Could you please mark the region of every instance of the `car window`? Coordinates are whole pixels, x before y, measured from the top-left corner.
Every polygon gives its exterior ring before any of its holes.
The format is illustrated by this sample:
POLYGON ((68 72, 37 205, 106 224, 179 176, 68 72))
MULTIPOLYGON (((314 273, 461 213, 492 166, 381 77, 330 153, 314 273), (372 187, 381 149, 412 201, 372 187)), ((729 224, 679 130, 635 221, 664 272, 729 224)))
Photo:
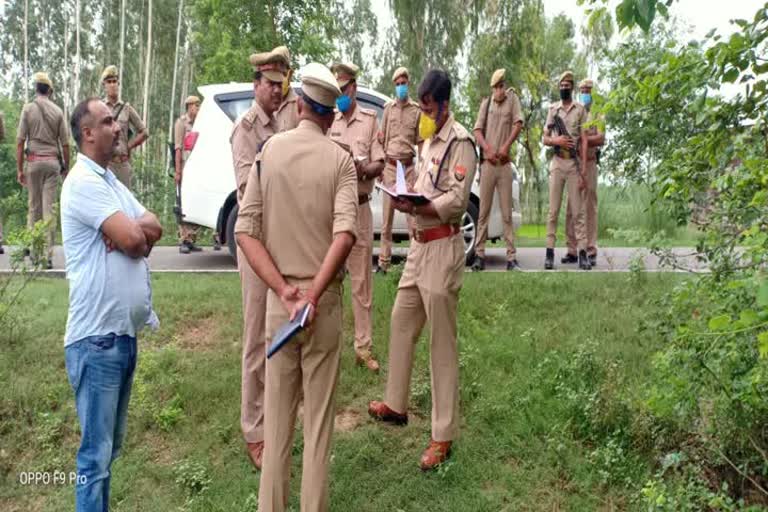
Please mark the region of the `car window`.
MULTIPOLYGON (((253 102, 254 94, 252 90, 239 92, 219 94, 214 97, 214 100, 221 109, 233 122, 250 108, 253 102)), ((357 95, 357 99, 361 107, 374 110, 376 112, 379 122, 383 115, 384 101, 378 97, 360 91, 357 95)), ((295 91, 298 93, 299 89, 295 87, 295 91)))

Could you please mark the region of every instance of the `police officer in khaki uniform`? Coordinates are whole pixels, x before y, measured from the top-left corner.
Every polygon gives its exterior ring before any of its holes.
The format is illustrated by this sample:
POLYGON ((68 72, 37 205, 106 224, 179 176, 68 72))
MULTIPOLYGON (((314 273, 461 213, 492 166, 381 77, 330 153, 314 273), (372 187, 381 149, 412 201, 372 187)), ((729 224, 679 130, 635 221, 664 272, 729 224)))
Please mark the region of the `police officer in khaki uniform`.
MULTIPOLYGON (((595 83, 590 79, 585 79, 579 84, 580 94, 580 103, 587 109, 588 117, 585 132, 588 146, 586 168, 586 186, 582 193, 582 200, 584 204, 586 220, 587 254, 591 265, 595 266, 597 262, 597 180, 600 149, 605 144, 605 122, 603 117, 594 115, 591 109, 592 105, 592 90, 595 83)), ((566 217, 566 232, 568 252, 565 257, 561 259, 561 263, 577 263, 577 243, 573 219, 569 206, 566 217)))
MULTIPOLYGON (((379 142, 383 145, 386 157, 386 165, 380 179, 384 185, 391 188, 395 185, 396 175, 396 162, 400 161, 405 168, 405 176, 407 184, 412 187, 416 179, 416 175, 414 162, 416 145, 421 143, 418 134, 419 105, 408 96, 409 73, 406 67, 400 67, 394 71, 392 79, 395 86, 396 99, 385 104, 380 130, 378 134, 379 142)), ((389 195, 383 194, 383 216, 380 249, 378 259, 377 272, 386 273, 391 262, 392 240, 392 226, 394 211, 389 195)), ((409 230, 413 229, 411 217, 407 217, 409 230)))
MULTIPOLYGON (((23 106, 17 133, 17 180, 23 186, 28 188, 28 227, 32 228, 38 220, 50 220, 47 241, 47 259, 45 263, 46 268, 52 268, 52 258, 56 229, 56 220, 53 215, 60 175, 65 176, 69 166, 69 132, 62 110, 50 100, 54 86, 46 73, 38 72, 33 77, 36 94, 35 100, 23 106), (28 162, 24 173, 24 160, 28 162)), ((38 259, 44 255, 32 255, 38 259)))
MULTIPOLYGON (((177 188, 181 186, 183 174, 183 168, 192 149, 193 143, 187 135, 192 132, 193 125, 200 107, 201 101, 197 96, 191 95, 185 101, 185 106, 186 112, 176 121, 174 129, 175 164, 175 175, 174 177, 177 188)), ((191 252, 198 252, 203 249, 195 245, 198 226, 181 221, 179 224, 179 252, 183 254, 188 254, 191 252)))
POLYGON ((477 161, 473 140, 469 132, 455 120, 450 110, 451 83, 447 74, 440 70, 429 70, 418 89, 421 112, 419 131, 425 142, 419 157, 418 177, 414 189, 430 200, 427 204, 417 206, 413 203, 401 200, 394 201, 394 208, 414 216, 416 226, 392 313, 388 379, 384 401, 374 401, 369 404, 369 412, 375 419, 402 425, 408 422, 407 410, 415 346, 425 322, 429 325, 432 393, 432 437, 419 462, 422 470, 433 469, 448 457, 459 427, 459 398, 457 330, 458 297, 462 284, 465 263, 464 244, 460 223, 468 203, 477 161))
MULTIPOLYGON (((261 469, 264 446, 264 405, 265 323, 267 287, 248 264, 242 250, 238 248, 238 266, 241 278, 244 323, 241 392, 241 427, 249 455, 256 468, 261 469)), ((254 101, 250 109, 236 122, 231 137, 233 163, 237 188, 237 200, 242 212, 242 200, 249 178, 251 168, 262 146, 278 129, 273 115, 280 104, 282 86, 285 76, 282 72, 281 55, 273 51, 251 55, 249 60, 254 69, 254 101)))
POLYGON ((104 101, 111 110, 113 117, 121 127, 118 143, 109 167, 123 184, 130 189, 132 176, 131 151, 145 142, 148 137, 148 133, 140 116, 130 104, 119 99, 120 86, 117 66, 111 65, 105 68, 101 76, 102 83, 106 94, 104 101), (133 131, 133 138, 128 139, 133 131))
POLYGON ((299 121, 298 117, 297 102, 298 96, 290 86, 293 73, 291 66, 291 60, 290 53, 287 47, 283 46, 279 46, 272 51, 283 57, 280 63, 284 64, 282 70, 286 77, 284 80, 282 88, 282 101, 275 114, 278 130, 280 132, 292 129, 297 126, 299 121))
POLYGON ((574 78, 572 71, 566 71, 560 76, 559 85, 561 101, 556 102, 549 107, 543 138, 544 145, 554 147, 554 155, 550 163, 549 192, 549 207, 545 261, 545 269, 554 269, 554 253, 557 225, 564 188, 568 188, 569 208, 574 219, 574 229, 577 240, 579 267, 584 270, 592 269, 586 253, 586 237, 585 214, 581 198, 581 191, 586 186, 586 160, 578 157, 579 154, 586 154, 587 137, 582 137, 582 127, 587 123, 587 111, 583 106, 573 101, 574 78))
POLYGON ((352 159, 348 153, 324 135, 334 121, 333 103, 341 93, 331 72, 323 65, 311 63, 302 70, 302 95, 299 104, 300 123, 296 129, 275 135, 264 145, 257 164, 251 170, 235 230, 239 244, 247 261, 270 288, 267 303, 267 341, 271 343, 276 330, 307 304, 311 304, 310 325, 266 362, 266 400, 264 468, 261 475, 258 508, 259 512, 280 512, 286 509, 289 497, 293 437, 299 401, 303 393, 303 464, 301 488, 301 511, 306 512, 328 511, 328 469, 335 412, 335 391, 339 373, 342 335, 342 267, 355 241, 357 209, 357 173, 352 159))
POLYGON ((480 175, 480 205, 478 233, 476 248, 477 257, 472 269, 480 271, 485 270, 485 245, 487 238, 489 217, 493 201, 493 192, 497 191, 503 224, 504 238, 506 244, 507 270, 519 269, 514 241, 514 227, 512 221, 512 197, 513 177, 509 154, 513 143, 517 140, 523 125, 520 102, 518 96, 511 88, 505 90, 505 69, 498 69, 493 74, 491 80, 492 95, 484 100, 481 104, 474 130, 474 134, 483 152, 480 175))
POLYGON ((374 186, 374 180, 382 173, 384 166, 384 154, 382 146, 377 137, 378 130, 376 113, 372 110, 361 108, 356 101, 358 66, 351 64, 335 64, 332 69, 336 75, 342 94, 336 102, 338 111, 329 134, 331 139, 349 148, 357 170, 358 182, 358 230, 356 243, 347 262, 351 283, 351 290, 355 329, 355 339, 354 343, 357 363, 366 366, 370 371, 379 372, 379 365, 372 353, 372 277, 373 231, 372 213, 369 202, 374 186))

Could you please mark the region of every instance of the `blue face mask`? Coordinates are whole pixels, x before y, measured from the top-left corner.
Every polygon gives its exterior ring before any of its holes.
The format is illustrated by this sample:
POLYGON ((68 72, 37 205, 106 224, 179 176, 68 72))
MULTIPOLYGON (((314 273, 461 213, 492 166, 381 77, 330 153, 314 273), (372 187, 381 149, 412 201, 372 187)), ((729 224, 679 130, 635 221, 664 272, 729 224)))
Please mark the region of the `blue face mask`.
POLYGON ((587 107, 591 105, 592 101, 592 95, 588 93, 581 93, 580 96, 580 100, 583 105, 587 107))
POLYGON ((401 85, 396 85, 395 89, 397 98, 401 100, 405 100, 407 98, 408 94, 408 85, 406 84, 399 84, 401 85))
POLYGON ((352 103, 351 99, 348 95, 344 94, 336 99, 336 105, 339 111, 343 113, 347 112, 350 108, 352 103))

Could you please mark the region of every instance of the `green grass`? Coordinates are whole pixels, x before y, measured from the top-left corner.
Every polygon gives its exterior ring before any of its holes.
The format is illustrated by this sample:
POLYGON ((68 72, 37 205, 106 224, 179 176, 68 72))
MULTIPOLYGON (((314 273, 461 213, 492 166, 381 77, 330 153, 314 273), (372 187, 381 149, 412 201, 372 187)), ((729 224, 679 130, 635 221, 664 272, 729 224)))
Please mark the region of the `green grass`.
MULTIPOLYGON (((681 277, 656 273, 634 283, 629 293, 629 277, 612 274, 467 274, 459 308, 462 426, 452 459, 435 473, 422 474, 417 461, 430 436, 428 344, 423 338, 418 347, 412 384, 411 423, 404 428, 375 424, 366 414, 367 401, 381 397, 385 383, 390 310, 396 290, 396 274, 375 279, 375 351, 385 371, 379 377, 354 366, 351 313, 347 296, 345 308, 344 352, 336 406, 353 427, 335 434, 331 467, 331 508, 335 511, 455 511, 622 510, 636 507, 631 498, 651 473, 652 458, 633 453, 615 457, 618 448, 595 441, 598 426, 585 431, 581 393, 606 368, 615 368, 619 377, 600 380, 600 392, 631 399, 646 383, 650 356, 661 342, 640 329, 641 321, 655 311, 649 300, 665 292, 681 277)), ((159 332, 140 336, 140 356, 130 409, 125 450, 113 467, 112 504, 115 511, 254 511, 259 479, 247 460, 239 429, 241 323, 239 282, 237 275, 157 275, 153 278, 155 304, 163 323, 159 332)), ((74 495, 68 486, 21 486, 20 471, 73 471, 79 433, 72 394, 67 382, 62 343, 67 303, 67 281, 41 278, 29 287, 16 311, 26 328, 20 335, 1 340, 0 382, 6 383, 0 401, 0 511, 71 510, 74 495)), ((294 453, 291 508, 298 511, 301 441, 298 435, 294 453)), ((609 426, 619 414, 609 409, 602 421, 609 426)))

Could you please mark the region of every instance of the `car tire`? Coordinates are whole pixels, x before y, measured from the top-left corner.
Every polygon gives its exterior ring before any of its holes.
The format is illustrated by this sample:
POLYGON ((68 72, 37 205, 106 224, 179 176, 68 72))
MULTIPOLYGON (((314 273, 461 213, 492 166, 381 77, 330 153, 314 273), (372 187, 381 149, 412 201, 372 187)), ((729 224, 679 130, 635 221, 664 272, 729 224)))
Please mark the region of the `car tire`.
POLYGON ((235 204, 228 214, 225 230, 226 240, 228 248, 230 254, 237 265, 237 245, 235 237, 235 225, 239 211, 239 206, 235 204))
POLYGON ((464 238, 465 246, 465 251, 466 265, 471 265, 474 261, 476 256, 475 247, 477 239, 478 229, 479 210, 477 205, 470 200, 468 203, 467 209, 461 220, 461 231, 464 238))

